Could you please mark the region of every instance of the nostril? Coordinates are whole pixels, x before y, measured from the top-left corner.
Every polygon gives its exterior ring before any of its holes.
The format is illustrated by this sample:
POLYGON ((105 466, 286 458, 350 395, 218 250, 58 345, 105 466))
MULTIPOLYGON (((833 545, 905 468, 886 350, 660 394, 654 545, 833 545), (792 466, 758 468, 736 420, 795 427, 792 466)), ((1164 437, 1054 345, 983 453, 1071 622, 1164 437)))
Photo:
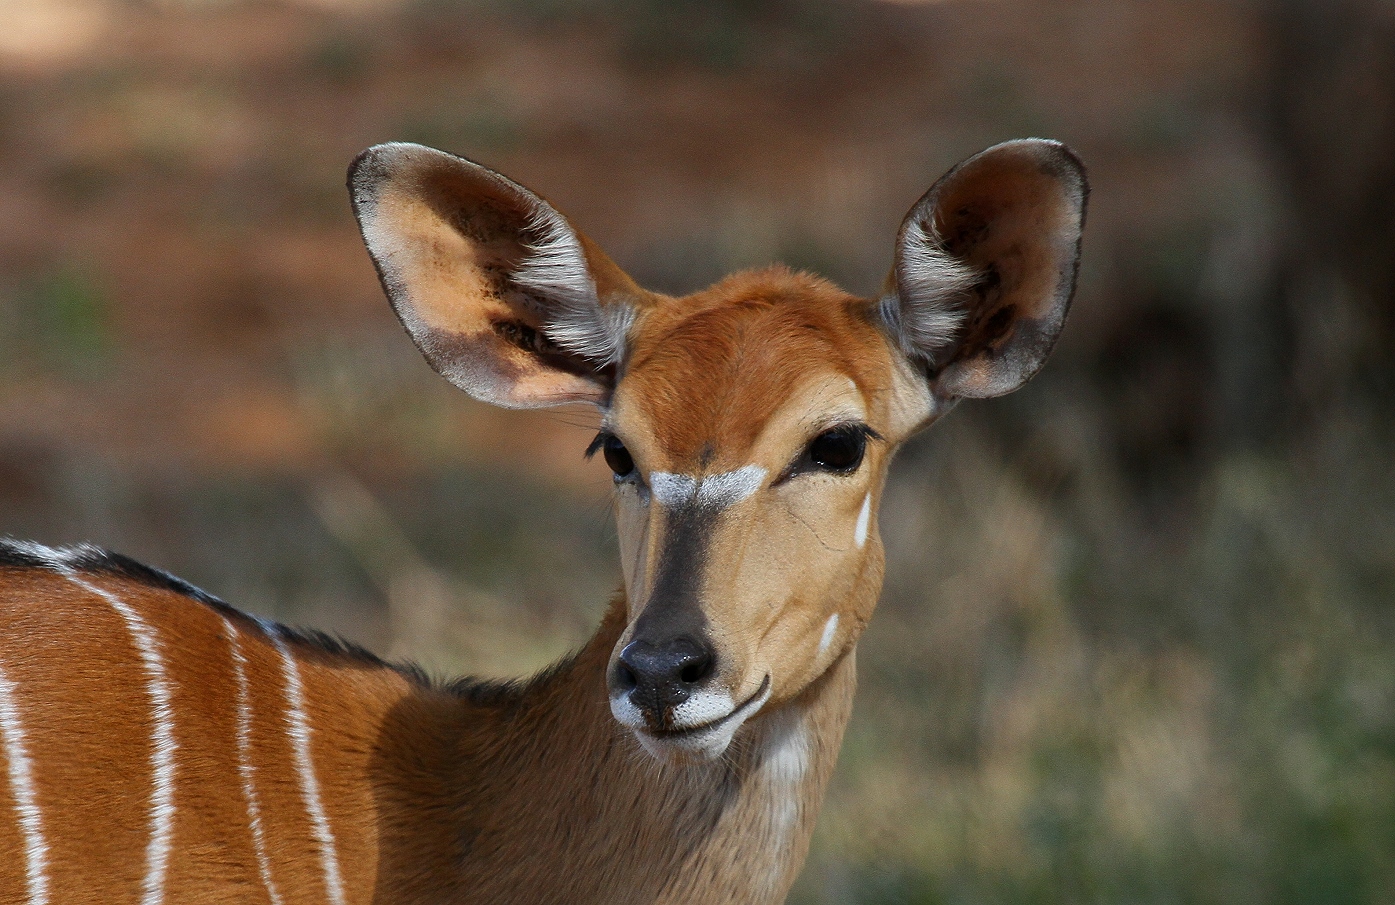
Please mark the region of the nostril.
POLYGON ((715 658, 710 648, 688 637, 680 637, 656 644, 643 640, 631 641, 619 655, 613 675, 613 691, 629 694, 634 705, 653 710, 676 706, 687 700, 715 672, 715 658))
POLYGON ((697 684, 707 677, 710 672, 712 660, 710 656, 703 655, 692 659, 683 665, 679 673, 679 678, 682 683, 689 685, 697 684))

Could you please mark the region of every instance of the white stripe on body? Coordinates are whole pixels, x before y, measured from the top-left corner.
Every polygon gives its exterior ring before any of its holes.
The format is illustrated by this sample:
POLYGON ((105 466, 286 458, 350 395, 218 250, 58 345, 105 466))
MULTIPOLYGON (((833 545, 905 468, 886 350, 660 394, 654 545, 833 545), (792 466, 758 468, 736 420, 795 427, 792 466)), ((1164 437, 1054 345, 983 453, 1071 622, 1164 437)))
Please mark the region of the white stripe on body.
POLYGON ((237 744, 240 778, 261 879, 272 905, 281 905, 282 901, 271 876, 271 866, 267 852, 259 800, 256 793, 250 746, 252 722, 252 713, 249 682, 246 673, 246 658, 242 651, 236 628, 227 617, 221 615, 230 645, 237 686, 237 744))
POLYGON ((153 776, 153 785, 150 802, 150 838, 147 848, 147 868, 143 886, 142 905, 159 905, 164 899, 165 885, 173 832, 175 775, 174 755, 178 747, 174 737, 172 699, 165 665, 155 633, 138 612, 119 597, 88 582, 76 574, 65 564, 59 569, 69 581, 103 599, 115 609, 125 622, 135 642, 149 681, 148 691, 153 707, 153 722, 151 764, 153 776))
POLYGON ((335 840, 323 805, 310 747, 312 730, 305 712, 303 686, 298 666, 286 641, 275 624, 258 620, 271 638, 281 656, 286 683, 285 695, 289 711, 287 716, 304 802, 312 823, 313 832, 320 851, 322 869, 328 897, 332 905, 346 905, 335 840))
POLYGON ((47 905, 49 898, 47 868, 48 850, 43 831, 42 820, 32 776, 32 763, 28 755, 24 730, 20 718, 16 696, 17 685, 8 679, 0 666, 0 737, 8 765, 8 772, 25 851, 28 898, 28 905, 47 905))

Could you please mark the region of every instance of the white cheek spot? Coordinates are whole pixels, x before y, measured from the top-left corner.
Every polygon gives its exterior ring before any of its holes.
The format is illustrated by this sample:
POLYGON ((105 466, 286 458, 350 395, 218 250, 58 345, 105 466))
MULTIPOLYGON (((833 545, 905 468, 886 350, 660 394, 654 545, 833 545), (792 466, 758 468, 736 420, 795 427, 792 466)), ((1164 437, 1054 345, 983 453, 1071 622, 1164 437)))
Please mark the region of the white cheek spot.
POLYGON ((835 612, 827 621, 822 634, 817 653, 821 656, 827 652, 831 646, 835 638, 839 622, 839 615, 835 612))
POLYGON ((868 534, 870 515, 871 494, 869 492, 865 498, 856 523, 854 538, 856 546, 860 549, 865 545, 868 534))

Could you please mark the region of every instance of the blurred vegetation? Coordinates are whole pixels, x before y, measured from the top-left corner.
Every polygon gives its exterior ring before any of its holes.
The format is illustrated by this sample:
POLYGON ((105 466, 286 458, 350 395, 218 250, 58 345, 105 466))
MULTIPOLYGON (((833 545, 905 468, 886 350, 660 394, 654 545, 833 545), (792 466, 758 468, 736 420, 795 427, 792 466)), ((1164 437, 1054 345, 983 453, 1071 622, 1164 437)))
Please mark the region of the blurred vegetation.
POLYGON ((347 211, 340 173, 355 153, 375 141, 412 138, 478 157, 549 196, 646 285, 687 292, 733 268, 779 259, 824 273, 863 294, 878 291, 901 214, 952 162, 996 140, 1036 133, 1068 141, 1089 163, 1094 188, 1076 311, 1047 370, 1012 398, 964 406, 898 460, 881 519, 890 568, 882 604, 861 645, 859 704, 795 903, 1386 903, 1395 901, 1395 164, 1395 17, 1378 0, 1078 0, 916 3, 413 0, 287 2, 31 0, 0 54, 0 532, 57 543, 91 539, 181 574, 243 608, 340 632, 440 672, 527 673, 586 637, 617 578, 604 467, 580 462, 592 415, 499 413, 466 401, 428 371, 388 313, 347 211))

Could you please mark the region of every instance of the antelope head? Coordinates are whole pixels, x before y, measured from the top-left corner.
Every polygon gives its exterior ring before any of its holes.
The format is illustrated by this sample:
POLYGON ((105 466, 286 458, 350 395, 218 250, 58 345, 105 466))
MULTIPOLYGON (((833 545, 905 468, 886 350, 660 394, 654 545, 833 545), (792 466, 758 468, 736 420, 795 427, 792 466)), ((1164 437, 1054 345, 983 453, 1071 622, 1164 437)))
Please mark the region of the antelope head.
POLYGON ((613 471, 628 619, 606 673, 611 712, 653 755, 670 760, 716 759, 747 720, 800 699, 854 645, 874 608, 884 571, 876 514, 889 462, 900 444, 963 398, 999 396, 1020 386, 1040 368, 1059 334, 1073 291, 1087 189, 1081 165, 1069 150, 1053 141, 1025 140, 996 145, 952 169, 911 208, 896 237, 893 268, 879 299, 857 298, 816 277, 777 267, 739 273, 691 296, 670 297, 643 290, 541 197, 479 164, 414 144, 384 144, 366 151, 350 170, 350 185, 363 235, 395 311, 433 368, 476 398, 512 408, 590 402, 601 412, 601 429, 592 445, 613 471))

